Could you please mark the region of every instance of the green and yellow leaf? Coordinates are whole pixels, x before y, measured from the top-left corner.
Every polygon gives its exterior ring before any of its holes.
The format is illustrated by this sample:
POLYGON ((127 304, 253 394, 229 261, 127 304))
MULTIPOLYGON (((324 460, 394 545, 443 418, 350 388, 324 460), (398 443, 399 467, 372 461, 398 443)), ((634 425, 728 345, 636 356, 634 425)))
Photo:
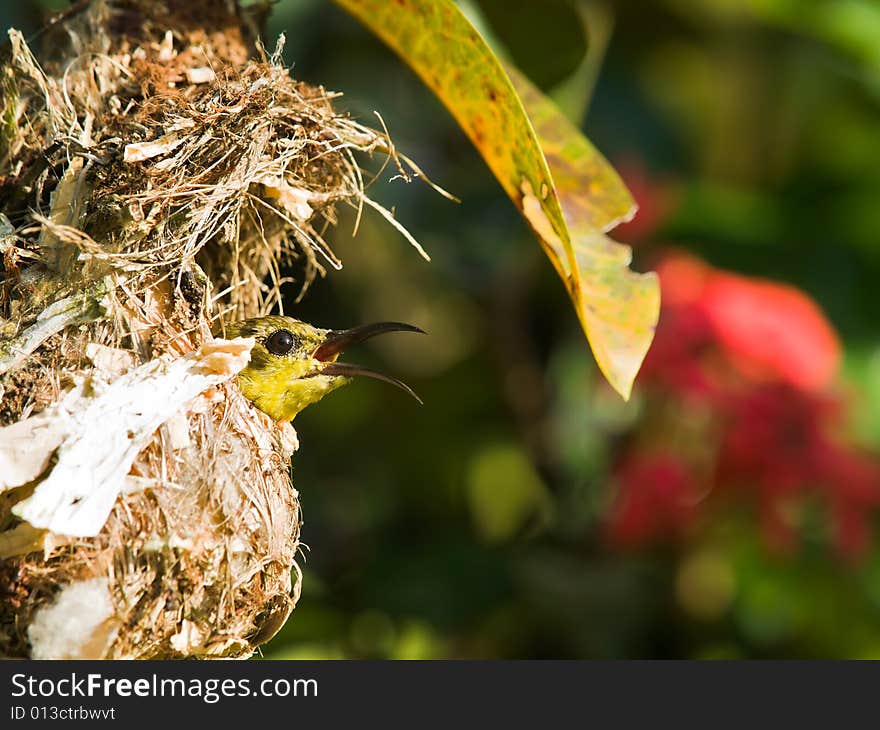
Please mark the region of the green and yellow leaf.
POLYGON ((403 58, 443 102, 478 149, 497 179, 531 226, 567 288, 599 366, 609 382, 625 399, 651 342, 659 311, 659 287, 655 274, 636 274, 629 269, 631 249, 609 239, 603 232, 632 214, 634 207, 628 192, 610 165, 552 103, 519 74, 512 71, 513 81, 488 45, 451 0, 334 0, 370 29, 403 58))

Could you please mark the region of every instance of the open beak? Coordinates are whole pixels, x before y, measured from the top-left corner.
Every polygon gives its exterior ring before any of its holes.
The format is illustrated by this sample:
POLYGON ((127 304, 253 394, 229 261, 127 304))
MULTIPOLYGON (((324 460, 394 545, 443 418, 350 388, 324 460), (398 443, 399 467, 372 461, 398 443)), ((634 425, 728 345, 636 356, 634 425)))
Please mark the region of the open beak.
POLYGON ((421 404, 424 403, 408 385, 395 378, 357 365, 336 362, 336 358, 349 346, 362 342, 377 335, 390 332, 413 332, 425 334, 420 328, 399 322, 380 322, 361 326, 345 330, 334 330, 329 332, 322 344, 317 347, 312 356, 324 364, 319 372, 323 374, 348 377, 361 376, 368 377, 392 384, 406 392, 421 404))
POLYGON ((315 359, 326 362, 332 361, 344 350, 352 345, 362 342, 377 335, 390 332, 403 331, 425 334, 420 328, 399 322, 381 322, 359 326, 345 330, 334 330, 329 332, 324 341, 312 354, 315 359))

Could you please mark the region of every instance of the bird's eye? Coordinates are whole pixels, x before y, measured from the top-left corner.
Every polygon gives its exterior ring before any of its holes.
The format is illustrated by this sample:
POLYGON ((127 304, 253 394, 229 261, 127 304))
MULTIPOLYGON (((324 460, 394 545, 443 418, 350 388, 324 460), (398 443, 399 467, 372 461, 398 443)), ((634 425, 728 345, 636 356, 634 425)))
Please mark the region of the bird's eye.
POLYGON ((267 338, 265 345, 269 352, 275 355, 287 355, 291 350, 295 341, 294 335, 286 329, 282 329, 275 332, 267 338))

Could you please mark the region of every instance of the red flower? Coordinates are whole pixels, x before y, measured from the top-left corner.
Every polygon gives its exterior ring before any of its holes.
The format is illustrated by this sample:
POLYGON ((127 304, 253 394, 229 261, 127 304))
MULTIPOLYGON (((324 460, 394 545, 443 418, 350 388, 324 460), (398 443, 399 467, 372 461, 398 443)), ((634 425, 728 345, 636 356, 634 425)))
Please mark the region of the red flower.
POLYGON ((863 555, 869 547, 871 532, 871 513, 880 503, 880 463, 870 455, 843 447, 833 446, 826 449, 822 457, 820 467, 834 524, 834 543, 839 553, 851 560, 863 555))
POLYGON ((720 345, 728 354, 731 364, 747 377, 756 380, 779 380, 806 390, 818 390, 827 386, 837 372, 841 355, 840 344, 835 332, 819 308, 807 295, 791 286, 716 271, 709 277, 699 303, 712 324, 720 345))
POLYGON ((783 551, 795 548, 799 517, 806 499, 817 498, 828 508, 834 543, 839 553, 850 558, 863 554, 870 541, 872 515, 880 504, 880 461, 836 440, 845 407, 841 399, 826 392, 839 367, 841 352, 839 339, 817 305, 805 294, 788 285, 723 272, 688 254, 668 254, 658 265, 663 297, 663 308, 654 343, 643 365, 640 381, 651 396, 645 400, 649 415, 637 440, 639 452, 625 456, 614 477, 619 490, 608 517, 608 536, 619 545, 634 545, 662 537, 681 537, 711 506, 720 504, 714 496, 720 493, 749 501, 757 507, 761 532, 768 543, 783 551), (653 453, 675 454, 671 456, 643 456, 646 443, 653 453), (701 482, 696 475, 705 473, 708 464, 710 476, 701 482))
POLYGON ((822 462, 830 446, 825 431, 827 422, 836 409, 832 401, 805 393, 785 384, 763 384, 746 389, 730 402, 723 424, 717 459, 715 480, 721 490, 751 498, 758 507, 761 530, 766 541, 778 550, 787 552, 795 547, 797 525, 792 514, 805 495, 817 489, 823 477, 822 462))
POLYGON ((700 492, 697 480, 686 465, 669 456, 656 455, 636 457, 624 464, 615 474, 618 491, 607 522, 608 537, 619 546, 631 546, 644 543, 659 537, 680 536, 686 532, 695 517, 700 492))
POLYGON ((832 401, 803 393, 785 384, 768 384, 756 386, 742 392, 733 400, 726 418, 718 459, 718 477, 721 482, 759 483, 764 491, 770 490, 779 495, 788 494, 815 480, 821 473, 820 464, 827 445, 824 427, 835 408, 832 401))
MULTIPOLYGON (((661 351, 653 364, 664 362, 664 340, 681 338, 682 334, 679 327, 664 331, 664 321, 676 323, 683 317, 700 319, 709 339, 722 353, 733 370, 750 381, 780 381, 807 390, 818 390, 828 385, 838 370, 842 350, 837 335, 817 305, 804 293, 788 285, 720 271, 687 254, 675 253, 664 258, 657 268, 661 281, 663 308, 654 347, 661 351)), ((679 362, 668 362, 665 367, 675 367, 679 362)))

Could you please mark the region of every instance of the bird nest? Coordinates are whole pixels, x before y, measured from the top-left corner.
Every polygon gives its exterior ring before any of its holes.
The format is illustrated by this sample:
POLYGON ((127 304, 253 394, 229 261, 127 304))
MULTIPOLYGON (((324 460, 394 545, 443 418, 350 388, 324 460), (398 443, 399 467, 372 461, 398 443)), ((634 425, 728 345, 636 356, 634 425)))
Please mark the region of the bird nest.
POLYGON ((401 231, 392 215, 368 198, 356 154, 382 152, 406 175, 418 170, 395 152, 388 136, 335 111, 332 93, 294 80, 280 62, 280 47, 271 57, 249 39, 255 22, 233 3, 222 0, 92 0, 49 28, 41 65, 20 33, 10 31, 11 54, 2 69, 0 156, 0 655, 95 658, 247 657, 284 624, 299 594, 299 503, 288 470, 297 437, 291 428, 279 429, 245 400, 230 380, 247 361, 251 341, 212 339, 224 321, 265 314, 281 303, 282 270, 298 261, 301 293, 314 277, 341 265, 323 237, 339 203, 376 208, 401 231))

